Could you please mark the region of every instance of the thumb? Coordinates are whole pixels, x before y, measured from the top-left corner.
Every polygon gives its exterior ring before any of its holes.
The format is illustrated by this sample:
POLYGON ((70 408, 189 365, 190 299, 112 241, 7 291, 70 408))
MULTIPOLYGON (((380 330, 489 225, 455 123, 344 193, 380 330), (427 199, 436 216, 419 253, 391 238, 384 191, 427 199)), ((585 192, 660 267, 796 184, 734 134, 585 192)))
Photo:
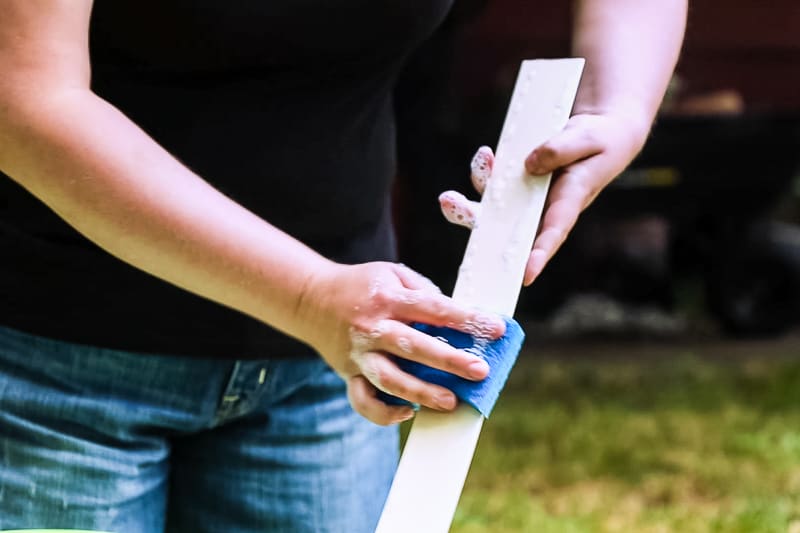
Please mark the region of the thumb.
POLYGON ((531 284, 560 247, 575 224, 580 214, 594 199, 602 188, 595 178, 604 175, 607 166, 602 157, 593 157, 566 167, 555 179, 551 187, 546 204, 544 215, 527 264, 524 280, 526 286, 531 284))

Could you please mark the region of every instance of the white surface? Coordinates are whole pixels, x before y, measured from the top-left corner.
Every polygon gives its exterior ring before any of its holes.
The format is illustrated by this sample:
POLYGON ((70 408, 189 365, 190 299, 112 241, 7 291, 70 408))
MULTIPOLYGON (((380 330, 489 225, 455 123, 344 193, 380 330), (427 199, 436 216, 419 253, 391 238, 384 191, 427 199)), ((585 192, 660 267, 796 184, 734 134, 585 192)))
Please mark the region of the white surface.
MULTIPOLYGON (((492 175, 481 202, 483 213, 472 232, 458 276, 453 298, 459 302, 509 316, 513 315, 521 287, 525 267, 542 212, 551 176, 529 176, 524 169, 524 161, 531 150, 562 129, 568 120, 584 63, 582 59, 523 61, 498 145, 492 175)), ((469 406, 462 405, 454 413, 441 413, 423 409, 416 416, 376 533, 443 533, 449 530, 483 423, 483 417, 469 406)))

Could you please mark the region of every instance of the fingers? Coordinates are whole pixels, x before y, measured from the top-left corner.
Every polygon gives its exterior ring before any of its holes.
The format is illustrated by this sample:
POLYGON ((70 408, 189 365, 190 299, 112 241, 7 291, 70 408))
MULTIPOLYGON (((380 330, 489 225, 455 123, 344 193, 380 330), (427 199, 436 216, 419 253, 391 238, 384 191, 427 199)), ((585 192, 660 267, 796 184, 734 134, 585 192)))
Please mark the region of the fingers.
POLYGON ((539 276, 547 263, 558 250, 575 224, 581 212, 590 204, 601 188, 601 184, 595 183, 597 176, 604 176, 601 158, 593 158, 570 166, 554 181, 549 194, 542 223, 527 264, 523 284, 528 286, 539 276))
POLYGON ((488 364, 482 358, 463 350, 458 349, 442 341, 400 322, 394 321, 386 321, 382 329, 383 333, 373 346, 375 350, 388 353, 457 375, 463 378, 473 380, 482 380, 489 374, 488 364))
POLYGON ((480 204, 469 200, 461 194, 455 191, 446 191, 439 196, 439 201, 441 210, 447 220, 451 223, 465 227, 469 229, 473 229, 479 216, 480 210, 480 204))
POLYGON ((535 149, 528 157, 525 162, 526 171, 534 175, 543 175, 553 172, 557 169, 600 153, 603 151, 603 144, 593 132, 593 130, 578 123, 571 121, 566 128, 549 140, 535 149))
MULTIPOLYGON (((414 350, 420 348, 419 339, 407 340, 405 336, 398 339, 401 345, 407 341, 408 347, 399 348, 390 336, 378 338, 374 348, 360 352, 354 351, 351 355, 356 370, 353 376, 346 378, 351 385, 351 403, 358 412, 377 423, 394 423, 407 419, 407 412, 387 410, 380 399, 376 397, 375 390, 380 390, 406 400, 435 410, 446 411, 454 409, 458 402, 453 392, 442 386, 426 382, 402 370, 384 353, 378 350, 384 346, 393 346, 393 349, 412 357, 420 354, 414 350), (355 377, 363 378, 366 383, 352 382, 355 377)), ((472 355, 454 349, 439 341, 429 338, 430 342, 436 342, 456 353, 448 353, 444 360, 451 363, 442 365, 440 361, 438 365, 460 370, 456 362, 463 359, 472 363, 479 362, 483 367, 480 373, 476 372, 471 373, 484 378, 488 373, 487 363, 472 355)), ((397 325, 421 336, 427 336, 397 322, 397 325)), ((429 353, 419 359, 436 360, 429 353)))
POLYGON ((453 392, 442 386, 426 382, 401 370, 387 355, 373 351, 364 354, 359 364, 363 371, 363 375, 375 388, 411 402, 437 410, 446 411, 454 409, 457 404, 457 398, 453 392))
MULTIPOLYGON (((391 372, 394 367, 376 366, 369 353, 388 353, 472 380, 482 380, 489 374, 488 364, 482 358, 464 350, 457 349, 447 343, 419 331, 400 321, 384 318, 367 331, 353 327, 350 332, 351 340, 350 362, 343 370, 344 375, 364 374, 376 387, 383 389, 386 375, 383 371, 378 375, 377 370, 391 372), (364 366, 372 360, 371 367, 364 366)), ((477 337, 494 338, 501 336, 504 323, 500 322, 500 328, 490 322, 490 317, 480 317, 460 326, 462 330, 467 330, 477 337)))
POLYGON ((347 380, 348 399, 356 412, 373 422, 380 425, 387 425, 399 423, 414 417, 413 408, 406 406, 390 406, 377 398, 377 390, 363 375, 356 375, 347 380))
MULTIPOLYGON (((475 226, 480 215, 480 204, 469 200, 461 194, 455 191, 446 191, 439 196, 440 209, 447 220, 452 223, 472 230, 475 226)), ((473 157, 470 164, 472 183, 479 194, 483 194, 491 174, 494 162, 494 155, 491 148, 487 146, 481 146, 473 157)))
POLYGON ((416 322, 442 327, 450 327, 478 337, 493 339, 501 337, 505 330, 505 322, 501 317, 463 306, 458 304, 450 298, 442 294, 424 290, 407 288, 399 285, 406 283, 413 285, 425 278, 412 276, 412 270, 394 264, 393 269, 395 274, 399 272, 407 278, 396 285, 376 282, 371 284, 366 304, 357 306, 356 310, 365 316, 352 323, 353 328, 352 334, 359 338, 350 338, 355 344, 363 334, 375 339, 383 335, 379 327, 388 319, 407 323, 416 322))
POLYGON ((471 180, 476 190, 482 195, 485 190, 486 184, 491 175, 494 162, 494 155, 492 149, 487 146, 481 146, 473 157, 470 164, 471 172, 471 180))
POLYGON ((398 421, 398 412, 387 409, 375 395, 375 390, 381 390, 407 400, 433 409, 448 410, 455 408, 457 402, 453 393, 444 387, 426 382, 400 369, 395 362, 393 355, 448 372, 466 379, 481 380, 489 374, 489 367, 482 358, 412 328, 408 323, 417 322, 456 329, 480 338, 494 339, 502 336, 506 325, 502 318, 464 307, 445 296, 430 290, 431 284, 423 277, 401 265, 391 267, 398 278, 394 284, 387 281, 371 283, 367 302, 354 307, 355 315, 350 322, 349 357, 338 360, 336 369, 351 385, 351 402, 358 412, 373 421, 384 424, 398 421), (362 380, 352 380, 359 375, 362 380))
POLYGON ((498 316, 484 313, 477 310, 464 307, 459 305, 451 299, 443 295, 436 295, 428 293, 418 293, 411 295, 401 293, 396 297, 393 307, 395 317, 404 322, 417 322, 442 327, 449 327, 482 338, 497 339, 505 333, 505 322, 498 316))

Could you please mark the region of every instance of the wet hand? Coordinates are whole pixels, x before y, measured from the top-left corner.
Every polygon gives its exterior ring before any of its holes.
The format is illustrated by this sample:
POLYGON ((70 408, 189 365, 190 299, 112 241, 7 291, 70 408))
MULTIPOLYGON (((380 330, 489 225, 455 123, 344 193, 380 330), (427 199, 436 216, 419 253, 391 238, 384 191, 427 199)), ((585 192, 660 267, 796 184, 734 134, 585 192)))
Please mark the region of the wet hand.
POLYGON ((321 273, 310 281, 301 303, 301 316, 305 317, 307 334, 305 338, 347 383, 349 400, 354 409, 369 420, 379 424, 397 423, 414 416, 411 408, 404 406, 389 406, 376 397, 378 390, 436 410, 453 410, 457 404, 456 396, 446 388, 423 381, 400 370, 392 360, 392 356, 410 359, 473 380, 480 380, 488 376, 489 366, 481 358, 413 329, 409 324, 413 322, 450 327, 477 336, 496 339, 504 333, 505 325, 501 318, 461 306, 442 294, 430 281, 403 265, 377 262, 358 265, 335 265, 332 270, 321 273))
MULTIPOLYGON (((554 174, 545 205, 542 221, 526 266, 524 284, 529 285, 535 280, 564 241, 576 222, 579 215, 596 197, 603 188, 622 172, 643 146, 647 132, 640 122, 621 114, 586 114, 574 114, 563 131, 532 151, 525 161, 526 170, 534 175, 554 174)), ((456 191, 446 191, 439 198, 442 211, 449 222, 472 228, 480 215, 480 204, 470 201, 456 191)), ((477 191, 482 194, 491 175, 494 157, 491 149, 484 146, 479 149, 471 163, 472 181, 477 191)))

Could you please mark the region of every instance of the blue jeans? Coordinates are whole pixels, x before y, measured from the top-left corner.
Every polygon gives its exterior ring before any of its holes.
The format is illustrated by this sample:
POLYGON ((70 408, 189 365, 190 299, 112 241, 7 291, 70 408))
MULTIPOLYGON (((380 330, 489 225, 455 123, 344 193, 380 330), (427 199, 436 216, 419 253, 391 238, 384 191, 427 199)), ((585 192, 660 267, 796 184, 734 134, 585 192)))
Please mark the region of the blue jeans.
POLYGON ((381 428, 356 415, 349 406, 342 380, 321 360, 230 361, 138 354, 60 342, 0 327, 0 530, 37 527, 93 529, 125 533, 188 532, 240 533, 261 532, 373 532, 398 460, 397 427, 381 428))

